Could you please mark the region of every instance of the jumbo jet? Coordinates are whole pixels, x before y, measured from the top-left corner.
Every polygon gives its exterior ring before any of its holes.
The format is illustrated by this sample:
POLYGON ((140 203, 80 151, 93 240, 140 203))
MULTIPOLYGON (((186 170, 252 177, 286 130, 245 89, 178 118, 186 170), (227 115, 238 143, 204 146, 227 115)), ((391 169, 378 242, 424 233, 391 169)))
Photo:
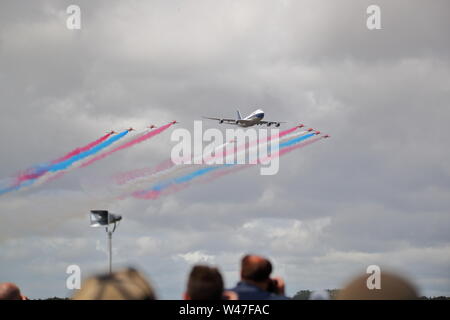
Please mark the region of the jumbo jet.
POLYGON ((250 127, 256 125, 266 125, 269 127, 273 125, 278 128, 282 122, 278 121, 263 121, 264 115, 264 110, 258 109, 243 119, 238 109, 237 112, 237 119, 216 118, 210 117, 203 117, 206 119, 214 120, 218 120, 220 124, 224 123, 237 125, 243 127, 250 127))

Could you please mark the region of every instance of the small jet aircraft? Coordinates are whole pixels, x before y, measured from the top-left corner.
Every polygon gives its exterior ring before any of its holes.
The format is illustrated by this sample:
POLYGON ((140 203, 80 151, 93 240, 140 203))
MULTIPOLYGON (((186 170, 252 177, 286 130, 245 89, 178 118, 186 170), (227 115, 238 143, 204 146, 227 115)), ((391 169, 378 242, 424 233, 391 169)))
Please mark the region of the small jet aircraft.
POLYGON ((327 134, 322 137, 324 138, 329 138, 331 136, 327 134))
POLYGON ((177 121, 175 120, 170 123, 175 124, 180 123, 177 121))
POLYGON ((130 132, 131 131, 135 131, 135 129, 131 127, 128 129, 126 130, 130 132))
POLYGON ((116 134, 117 132, 116 133, 113 129, 112 131, 108 132, 108 134, 113 135, 111 134, 116 134))
POLYGON ((151 125, 146 128, 153 129, 158 127, 156 126, 152 124, 153 125, 151 125))
POLYGON ((210 117, 203 117, 206 119, 214 120, 218 120, 220 124, 224 123, 236 125, 243 127, 250 127, 256 125, 266 125, 269 127, 273 125, 278 128, 282 122, 278 121, 263 121, 264 115, 264 110, 258 109, 243 119, 238 109, 237 112, 237 119, 216 118, 210 117))

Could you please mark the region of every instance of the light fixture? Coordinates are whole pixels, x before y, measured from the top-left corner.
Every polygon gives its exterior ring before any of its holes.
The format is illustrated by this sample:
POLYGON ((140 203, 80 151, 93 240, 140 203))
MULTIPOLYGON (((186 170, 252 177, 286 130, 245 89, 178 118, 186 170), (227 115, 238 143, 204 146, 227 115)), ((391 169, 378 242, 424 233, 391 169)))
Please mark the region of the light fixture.
POLYGON ((115 230, 119 221, 121 221, 122 217, 121 215, 114 214, 110 213, 106 210, 91 210, 90 217, 90 227, 104 227, 108 235, 108 242, 109 264, 109 272, 112 273, 112 234, 115 230), (110 228, 110 224, 114 224, 112 230, 110 228))
POLYGON ((91 210, 90 219, 91 227, 104 227, 102 226, 108 227, 109 224, 112 224, 117 225, 115 224, 123 218, 119 215, 114 214, 110 213, 106 210, 91 210))

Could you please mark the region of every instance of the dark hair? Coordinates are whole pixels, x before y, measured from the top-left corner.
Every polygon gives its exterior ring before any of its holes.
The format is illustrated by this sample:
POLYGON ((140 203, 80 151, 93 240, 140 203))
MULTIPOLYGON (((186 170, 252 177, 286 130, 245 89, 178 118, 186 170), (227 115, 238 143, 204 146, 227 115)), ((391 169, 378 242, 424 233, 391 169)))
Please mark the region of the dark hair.
POLYGON ((218 269, 216 268, 202 265, 198 265, 193 267, 190 273, 187 286, 187 293, 192 300, 221 300, 223 295, 224 285, 222 277, 218 269))
POLYGON ((247 255, 242 258, 241 264, 241 276, 243 280, 249 280, 257 282, 265 281, 265 280, 269 279, 270 275, 272 271, 272 265, 269 260, 258 256, 251 255, 247 255))

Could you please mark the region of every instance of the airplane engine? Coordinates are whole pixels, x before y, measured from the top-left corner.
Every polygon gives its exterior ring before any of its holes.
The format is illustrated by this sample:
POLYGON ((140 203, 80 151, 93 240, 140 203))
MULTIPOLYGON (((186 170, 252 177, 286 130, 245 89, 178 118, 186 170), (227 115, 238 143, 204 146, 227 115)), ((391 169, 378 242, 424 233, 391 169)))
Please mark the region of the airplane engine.
POLYGON ((279 127, 280 127, 280 123, 278 123, 274 126, 279 127))
POLYGON ((267 123, 267 127, 270 127, 272 123, 267 123))

